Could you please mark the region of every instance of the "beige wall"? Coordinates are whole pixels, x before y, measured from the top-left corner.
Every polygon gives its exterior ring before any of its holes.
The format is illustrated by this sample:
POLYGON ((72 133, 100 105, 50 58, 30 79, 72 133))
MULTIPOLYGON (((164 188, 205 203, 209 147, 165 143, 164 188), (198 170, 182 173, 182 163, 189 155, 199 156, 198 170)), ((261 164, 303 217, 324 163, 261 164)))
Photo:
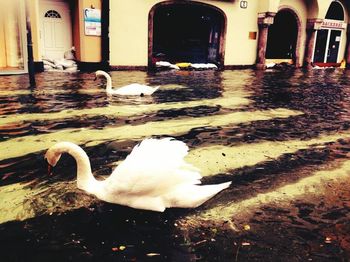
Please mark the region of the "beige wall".
POLYGON ((121 0, 110 1, 110 26, 109 30, 110 42, 110 64, 113 65, 142 66, 146 66, 148 57, 148 13, 152 6, 160 1, 148 0, 133 0, 133 4, 125 4, 125 1, 121 0))
MULTIPOLYGON (((110 64, 113 66, 146 66, 148 61, 148 16, 151 9, 154 5, 163 1, 151 0, 133 0, 133 4, 127 4, 122 0, 114 0, 110 2, 110 64)), ((208 1, 197 1, 219 7, 227 15, 227 28, 225 52, 225 65, 250 65, 255 63, 257 40, 249 40, 249 32, 257 32, 257 20, 258 0, 253 1, 249 1, 249 6, 246 10, 239 7, 239 1, 208 1)))

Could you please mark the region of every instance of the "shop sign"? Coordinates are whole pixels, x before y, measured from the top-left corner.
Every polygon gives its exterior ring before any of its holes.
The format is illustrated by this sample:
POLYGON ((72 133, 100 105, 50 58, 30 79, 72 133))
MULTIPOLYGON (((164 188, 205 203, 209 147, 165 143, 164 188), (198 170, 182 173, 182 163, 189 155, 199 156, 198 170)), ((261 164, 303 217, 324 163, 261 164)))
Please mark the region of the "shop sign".
POLYGON ((85 8, 84 11, 84 21, 85 35, 96 36, 101 36, 101 10, 99 9, 89 8, 85 8))
POLYGON ((336 20, 324 19, 321 25, 322 28, 330 28, 345 29, 346 27, 346 23, 342 21, 336 20))

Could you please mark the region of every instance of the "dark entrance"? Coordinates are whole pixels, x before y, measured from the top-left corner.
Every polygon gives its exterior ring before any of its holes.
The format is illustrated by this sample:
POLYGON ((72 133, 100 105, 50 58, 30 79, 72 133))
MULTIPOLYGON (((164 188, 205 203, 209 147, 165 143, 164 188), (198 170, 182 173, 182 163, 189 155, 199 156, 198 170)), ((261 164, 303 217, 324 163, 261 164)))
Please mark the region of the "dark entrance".
POLYGON ((225 19, 223 14, 218 10, 207 5, 192 3, 170 3, 172 4, 161 5, 155 8, 153 19, 153 34, 150 40, 152 45, 151 51, 152 59, 157 58, 168 61, 172 63, 180 62, 203 63, 214 63, 219 65, 223 62, 222 51, 222 44, 223 40, 225 19))
POLYGON ((296 46, 298 31, 298 25, 295 17, 290 11, 286 10, 282 10, 277 13, 274 19, 274 23, 269 27, 266 54, 266 59, 291 59, 295 60, 295 54, 296 46))
POLYGON ((327 12, 326 17, 323 24, 322 29, 318 30, 315 45, 313 62, 317 65, 322 66, 336 66, 338 61, 339 46, 341 38, 342 30, 342 23, 335 23, 335 22, 344 20, 344 14, 343 9, 340 3, 336 2, 332 2, 327 12), (339 26, 339 28, 326 28, 329 26, 339 26))

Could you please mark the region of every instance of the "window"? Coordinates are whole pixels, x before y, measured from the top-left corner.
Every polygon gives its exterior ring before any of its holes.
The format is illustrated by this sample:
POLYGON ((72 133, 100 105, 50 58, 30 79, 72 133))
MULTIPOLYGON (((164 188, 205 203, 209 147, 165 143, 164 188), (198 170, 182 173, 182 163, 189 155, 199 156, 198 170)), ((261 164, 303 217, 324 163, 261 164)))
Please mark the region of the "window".
POLYGON ((61 15, 56 11, 54 10, 50 10, 46 12, 45 15, 46 18, 59 18, 57 19, 61 18, 61 15))

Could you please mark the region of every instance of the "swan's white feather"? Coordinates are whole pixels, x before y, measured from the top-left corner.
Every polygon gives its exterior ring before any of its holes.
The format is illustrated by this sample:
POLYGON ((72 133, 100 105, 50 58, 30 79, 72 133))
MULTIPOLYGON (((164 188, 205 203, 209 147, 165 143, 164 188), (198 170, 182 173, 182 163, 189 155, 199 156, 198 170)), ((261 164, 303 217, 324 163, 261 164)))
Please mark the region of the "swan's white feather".
POLYGON ((213 185, 199 185, 201 177, 198 169, 188 163, 184 159, 188 152, 188 148, 186 144, 172 138, 165 138, 161 139, 146 139, 136 146, 134 148, 130 154, 113 172, 108 178, 103 181, 98 181, 93 177, 88 156, 79 146, 69 142, 60 142, 50 148, 47 152, 45 156, 50 165, 55 166, 59 160, 61 154, 66 152, 73 156, 77 163, 77 183, 78 187, 95 196, 102 200, 113 203, 129 206, 134 208, 150 210, 162 212, 169 207, 194 208, 200 205, 219 192, 229 186, 231 182, 224 183, 213 185))
POLYGON ((110 94, 123 95, 142 95, 140 94, 146 95, 150 95, 154 93, 159 87, 151 87, 149 86, 136 83, 135 83, 115 89, 111 89, 113 90, 109 91, 110 94))
POLYGON ((118 193, 127 192, 130 194, 140 194, 157 195, 166 193, 170 189, 182 184, 200 184, 201 176, 198 169, 185 162, 184 158, 187 154, 188 148, 186 144, 180 141, 169 138, 161 139, 146 139, 136 146, 122 163, 118 165, 111 175, 106 181, 106 186, 108 191, 117 189, 118 193))
POLYGON ((112 95, 120 95, 131 96, 138 95, 136 96, 145 95, 151 95, 157 90, 158 90, 159 86, 155 87, 153 87, 141 84, 135 83, 124 86, 119 88, 113 89, 112 84, 112 80, 110 76, 107 72, 101 70, 97 70, 99 71, 96 71, 96 78, 99 76, 103 76, 105 77, 107 81, 106 86, 106 90, 107 94, 112 95))

